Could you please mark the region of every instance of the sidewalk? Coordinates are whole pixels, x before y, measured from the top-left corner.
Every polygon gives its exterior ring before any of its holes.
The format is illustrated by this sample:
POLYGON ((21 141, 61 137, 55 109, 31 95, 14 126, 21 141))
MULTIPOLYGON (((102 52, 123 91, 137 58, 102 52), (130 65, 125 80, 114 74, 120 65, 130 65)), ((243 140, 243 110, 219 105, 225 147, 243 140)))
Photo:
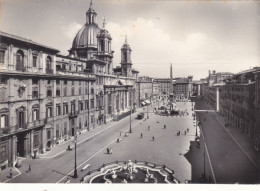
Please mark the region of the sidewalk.
POLYGON ((216 119, 221 125, 231 136, 239 145, 239 147, 243 149, 255 163, 258 167, 259 169, 260 167, 260 158, 259 153, 257 153, 254 149, 254 144, 252 138, 241 132, 240 129, 233 127, 225 127, 224 124, 224 117, 218 113, 216 113, 215 116, 216 119))

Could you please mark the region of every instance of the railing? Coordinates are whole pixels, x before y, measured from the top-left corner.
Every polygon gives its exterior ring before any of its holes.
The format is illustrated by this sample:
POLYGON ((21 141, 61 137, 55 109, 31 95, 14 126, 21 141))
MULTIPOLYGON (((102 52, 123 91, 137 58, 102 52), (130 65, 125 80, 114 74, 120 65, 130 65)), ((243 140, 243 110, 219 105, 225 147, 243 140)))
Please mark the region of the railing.
POLYGON ((69 115, 70 118, 74 118, 77 117, 78 113, 79 115, 79 111, 72 111, 74 112, 70 112, 69 115))
POLYGON ((46 69, 46 73, 51 74, 53 74, 53 69, 47 68, 46 69))
POLYGON ((46 119, 38 120, 34 121, 27 124, 19 125, 12 126, 1 128, 1 133, 4 134, 10 134, 25 130, 26 129, 33 128, 45 125, 47 123, 47 119, 45 118, 46 119))
POLYGON ((16 66, 16 70, 24 72, 26 71, 26 67, 18 65, 16 66))

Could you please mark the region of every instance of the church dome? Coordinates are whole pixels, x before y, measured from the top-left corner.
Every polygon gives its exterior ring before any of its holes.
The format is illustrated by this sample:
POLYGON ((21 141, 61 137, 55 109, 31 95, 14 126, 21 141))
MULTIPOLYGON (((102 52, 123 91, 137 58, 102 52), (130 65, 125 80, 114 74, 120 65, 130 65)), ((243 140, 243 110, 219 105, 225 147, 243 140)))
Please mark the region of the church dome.
POLYGON ((93 24, 87 25, 87 24, 82 28, 81 28, 75 37, 73 41, 72 47, 73 49, 89 47, 97 48, 97 35, 100 31, 99 27, 95 24, 93 24))
POLYGON ((93 8, 92 6, 92 2, 91 0, 89 9, 86 13, 86 23, 84 27, 79 30, 73 41, 72 48, 73 49, 90 48, 97 48, 97 35, 100 31, 100 28, 98 27, 97 20, 97 14, 93 8))

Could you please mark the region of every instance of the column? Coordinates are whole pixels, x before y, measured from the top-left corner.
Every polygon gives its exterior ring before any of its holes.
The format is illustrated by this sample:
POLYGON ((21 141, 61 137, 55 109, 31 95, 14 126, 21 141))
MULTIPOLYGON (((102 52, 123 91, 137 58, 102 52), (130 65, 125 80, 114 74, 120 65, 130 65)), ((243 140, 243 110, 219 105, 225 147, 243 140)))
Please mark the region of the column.
POLYGON ((33 132, 35 131, 31 130, 30 135, 30 153, 32 158, 33 154, 33 140, 34 136, 33 138, 33 132))
POLYGON ((219 87, 216 87, 216 112, 219 112, 219 87))
MULTIPOLYGON (((45 153, 46 151, 44 138, 45 138, 45 133, 46 131, 45 128, 41 129, 40 135, 41 133, 41 145, 42 151, 40 152, 45 153)), ((68 129, 67 130, 68 132, 68 129)))
POLYGON ((17 153, 17 138, 14 134, 14 136, 12 136, 11 141, 11 146, 10 144, 11 150, 11 166, 14 167, 16 163, 17 159, 17 155, 16 157, 17 153))

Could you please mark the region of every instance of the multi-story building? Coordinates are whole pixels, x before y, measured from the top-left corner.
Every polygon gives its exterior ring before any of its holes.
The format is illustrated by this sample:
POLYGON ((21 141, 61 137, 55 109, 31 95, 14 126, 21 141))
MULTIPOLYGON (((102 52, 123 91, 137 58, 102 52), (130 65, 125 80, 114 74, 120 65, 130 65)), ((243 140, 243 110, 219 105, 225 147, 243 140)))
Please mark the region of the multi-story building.
POLYGON ((137 96, 136 94, 137 99, 137 103, 139 107, 143 106, 150 103, 152 98, 153 92, 153 82, 152 78, 143 76, 145 77, 139 77, 137 82, 136 80, 136 82, 137 92, 136 90, 137 96))
POLYGON ((153 82, 156 83, 160 84, 159 85, 158 88, 159 86, 159 99, 168 99, 168 98, 170 94, 170 78, 154 78, 153 82))
POLYGON ((135 81, 138 77, 138 71, 132 70, 131 49, 126 40, 121 49, 121 67, 113 69, 113 52, 111 48, 111 43, 112 39, 109 33, 105 28, 105 21, 101 30, 98 26, 96 17, 97 15, 93 8, 91 3, 90 7, 86 14, 86 24, 78 33, 74 39, 72 47, 69 51, 69 56, 58 55, 59 50, 16 36, 1 32, 0 35, 1 40, 0 49, 1 80, 0 89, 0 122, 1 126, 0 133, 0 148, 1 152, 0 165, 2 169, 8 165, 13 166, 17 163, 17 156, 26 157, 34 156, 38 153, 43 153, 49 150, 54 146, 65 140, 69 139, 79 133, 96 127, 111 120, 116 120, 128 113, 135 104, 135 81))
POLYGON ((193 85, 192 81, 193 77, 191 76, 186 77, 188 78, 175 78, 173 82, 173 94, 175 99, 178 100, 182 99, 186 99, 191 98, 189 97, 193 95, 193 85))
POLYGON ((234 73, 226 72, 218 72, 217 74, 215 70, 213 70, 212 74, 210 70, 209 69, 209 74, 207 78, 208 82, 208 85, 209 87, 217 83, 218 84, 224 83, 222 82, 227 78, 231 77, 233 74, 234 73))
POLYGON ((152 95, 153 99, 157 100, 158 99, 160 94, 159 87, 159 83, 154 81, 153 79, 152 88, 152 95))
POLYGON ((254 147, 256 151, 259 151, 260 126, 259 125, 259 87, 259 79, 260 67, 255 67, 255 68, 238 73, 229 78, 226 78, 223 83, 217 83, 208 88, 208 99, 211 104, 213 104, 216 109, 216 111, 223 115, 225 120, 225 126, 239 128, 241 132, 251 137, 254 141, 255 145, 254 147))
POLYGON ((255 110, 256 128, 256 134, 254 140, 255 150, 259 152, 260 150, 260 116, 259 118, 260 114, 260 70, 256 70, 254 73, 255 79, 255 95, 254 106, 255 110))

